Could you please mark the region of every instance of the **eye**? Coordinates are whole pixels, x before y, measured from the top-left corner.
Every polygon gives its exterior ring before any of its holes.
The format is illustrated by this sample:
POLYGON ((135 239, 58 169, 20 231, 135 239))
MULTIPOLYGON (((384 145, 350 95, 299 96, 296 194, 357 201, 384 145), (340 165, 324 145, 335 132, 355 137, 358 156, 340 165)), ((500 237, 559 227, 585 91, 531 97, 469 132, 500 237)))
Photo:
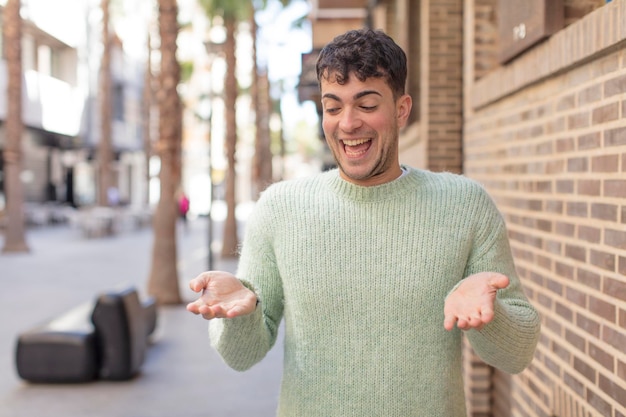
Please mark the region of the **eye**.
POLYGON ((377 109, 377 106, 361 106, 361 110, 362 109, 365 111, 373 111, 377 109))
POLYGON ((330 108, 326 108, 325 111, 328 114, 332 115, 337 114, 340 110, 340 108, 336 107, 332 107, 330 108))

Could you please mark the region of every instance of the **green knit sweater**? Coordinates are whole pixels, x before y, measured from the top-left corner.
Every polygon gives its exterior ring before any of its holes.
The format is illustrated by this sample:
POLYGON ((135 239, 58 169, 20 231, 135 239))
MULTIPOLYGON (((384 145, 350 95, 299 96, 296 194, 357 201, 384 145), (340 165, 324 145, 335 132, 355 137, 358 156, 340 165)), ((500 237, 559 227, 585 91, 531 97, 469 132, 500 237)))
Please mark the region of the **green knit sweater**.
POLYGON ((510 373, 520 372, 531 362, 539 333, 539 315, 525 298, 514 268, 503 219, 484 190, 474 182, 458 175, 433 173, 407 168, 409 173, 393 182, 373 187, 361 187, 342 180, 336 170, 308 178, 277 183, 264 192, 248 222, 237 276, 255 290, 261 302, 253 314, 239 318, 213 320, 209 326, 212 344, 233 369, 246 370, 262 359, 274 344, 281 319, 285 319, 284 373, 277 415, 292 417, 410 417, 466 417, 462 379, 461 330, 446 331, 443 326, 445 297, 465 276, 482 271, 498 271, 510 277, 510 286, 498 293, 495 319, 480 331, 472 330, 465 332, 476 353, 486 362, 510 373))

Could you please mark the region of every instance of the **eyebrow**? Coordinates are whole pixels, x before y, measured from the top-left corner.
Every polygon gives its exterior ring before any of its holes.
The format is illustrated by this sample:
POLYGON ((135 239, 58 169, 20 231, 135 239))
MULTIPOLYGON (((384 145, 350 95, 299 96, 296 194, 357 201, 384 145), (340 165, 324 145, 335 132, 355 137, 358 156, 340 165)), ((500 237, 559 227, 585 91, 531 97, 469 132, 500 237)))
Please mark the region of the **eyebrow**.
MULTIPOLYGON (((353 97, 355 100, 364 97, 364 96, 374 94, 382 97, 381 93, 375 90, 365 90, 358 93, 353 97)), ((336 95, 331 93, 327 93, 322 96, 322 99, 326 99, 326 98, 341 102, 342 100, 336 95)))

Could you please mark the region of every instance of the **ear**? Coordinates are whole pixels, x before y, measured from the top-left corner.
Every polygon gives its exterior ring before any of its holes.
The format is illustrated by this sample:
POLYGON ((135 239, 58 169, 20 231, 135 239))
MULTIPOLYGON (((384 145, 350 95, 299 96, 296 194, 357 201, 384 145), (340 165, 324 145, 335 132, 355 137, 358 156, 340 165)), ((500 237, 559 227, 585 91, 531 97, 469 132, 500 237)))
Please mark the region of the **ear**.
POLYGON ((406 124, 411 111, 412 105, 412 99, 410 95, 405 94, 399 98, 396 102, 396 107, 398 122, 398 127, 403 128, 406 124))

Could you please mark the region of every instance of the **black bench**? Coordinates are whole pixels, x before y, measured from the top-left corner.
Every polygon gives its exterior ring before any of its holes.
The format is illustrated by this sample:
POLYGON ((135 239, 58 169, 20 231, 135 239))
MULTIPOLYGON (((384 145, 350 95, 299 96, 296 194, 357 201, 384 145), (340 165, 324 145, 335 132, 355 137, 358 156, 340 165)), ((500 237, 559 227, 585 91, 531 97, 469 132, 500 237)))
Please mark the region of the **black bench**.
POLYGON ((107 380, 126 380, 132 378, 139 372, 144 360, 150 337, 156 328, 157 312, 155 300, 151 297, 142 302, 134 288, 130 287, 117 291, 112 291, 99 295, 95 301, 80 306, 42 325, 29 330, 19 335, 16 348, 16 363, 18 375, 24 380, 40 383, 67 383, 88 382, 99 378, 107 380))

